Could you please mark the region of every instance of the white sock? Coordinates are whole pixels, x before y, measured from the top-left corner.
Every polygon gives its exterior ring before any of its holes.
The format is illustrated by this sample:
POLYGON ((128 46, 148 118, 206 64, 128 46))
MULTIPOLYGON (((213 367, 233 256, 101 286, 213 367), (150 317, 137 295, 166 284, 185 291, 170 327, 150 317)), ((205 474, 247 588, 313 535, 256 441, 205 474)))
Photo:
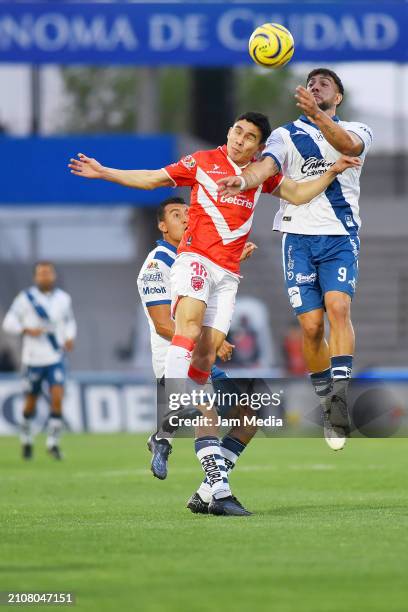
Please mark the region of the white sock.
POLYGON ((63 423, 62 422, 62 417, 53 415, 49 417, 48 426, 48 433, 46 443, 47 448, 50 448, 54 446, 58 446, 62 428, 63 423))
POLYGON ((32 417, 26 418, 28 417, 23 416, 23 420, 21 424, 20 431, 20 440, 22 445, 26 445, 28 444, 32 445, 33 441, 32 426, 32 417))
POLYGON ((165 380, 172 379, 187 379, 189 369, 192 355, 195 344, 191 339, 178 335, 174 335, 172 341, 172 342, 167 352, 165 364, 165 380))
MULTIPOLYGON (((223 455, 228 477, 240 455, 245 449, 246 445, 241 442, 237 439, 232 437, 227 434, 220 443, 220 450, 223 455)), ((208 478, 205 478, 201 484, 197 491, 203 501, 207 503, 211 502, 212 493, 208 478)))
POLYGON ((231 496, 231 492, 228 481, 228 474, 224 459, 221 453, 219 439, 213 436, 208 436, 196 439, 195 444, 195 448, 196 454, 201 464, 210 485, 211 491, 211 497, 218 499, 231 496))

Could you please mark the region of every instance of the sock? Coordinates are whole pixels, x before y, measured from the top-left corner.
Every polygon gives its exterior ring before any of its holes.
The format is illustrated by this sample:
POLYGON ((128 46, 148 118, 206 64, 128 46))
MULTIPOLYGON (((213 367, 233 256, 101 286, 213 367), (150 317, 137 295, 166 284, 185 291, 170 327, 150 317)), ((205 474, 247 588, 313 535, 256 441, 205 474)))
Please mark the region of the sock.
POLYGON ((316 394, 318 396, 321 407, 326 411, 330 408, 330 394, 332 390, 332 379, 331 370, 332 369, 328 368, 320 372, 312 373, 310 374, 310 378, 316 394))
POLYGON ((192 354, 195 345, 194 341, 186 337, 179 335, 175 335, 167 352, 165 366, 165 380, 172 379, 186 379, 188 375, 192 354))
POLYGON ((30 413, 28 414, 23 414, 23 420, 21 424, 20 431, 20 440, 23 445, 29 444, 33 444, 32 424, 32 420, 36 413, 30 413))
POLYGON ((331 420, 332 424, 348 429, 351 425, 347 407, 347 390, 351 379, 353 356, 351 355, 342 355, 340 356, 333 356, 331 359, 331 369, 333 381, 333 387, 331 413, 331 420))
POLYGON ((220 443, 219 439, 213 436, 208 436, 195 439, 195 451, 205 473, 211 488, 211 495, 217 499, 224 498, 230 496, 231 492, 228 481, 228 476, 224 458, 221 452, 220 443))
POLYGON ((46 443, 47 448, 51 448, 51 447, 59 445, 59 440, 61 433, 63 423, 62 422, 62 415, 54 413, 51 413, 48 422, 48 433, 46 443))
MULTIPOLYGON (((236 438, 227 434, 222 440, 220 444, 221 453, 223 454, 228 477, 235 464, 239 457, 246 447, 246 444, 243 443, 236 438)), ((211 486, 207 477, 206 477, 200 486, 197 492, 205 503, 209 503, 212 497, 211 486)))

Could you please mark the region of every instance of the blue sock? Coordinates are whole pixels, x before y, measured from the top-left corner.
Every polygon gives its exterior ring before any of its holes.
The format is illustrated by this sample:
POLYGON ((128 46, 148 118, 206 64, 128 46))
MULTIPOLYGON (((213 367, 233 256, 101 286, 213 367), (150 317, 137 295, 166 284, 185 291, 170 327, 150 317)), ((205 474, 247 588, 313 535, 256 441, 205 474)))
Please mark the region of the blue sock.
MULTIPOLYGON (((227 470, 227 476, 230 472, 234 467, 236 462, 241 453, 246 449, 246 445, 237 439, 227 434, 222 440, 220 446, 220 450, 224 458, 225 465, 227 470)), ((197 492, 203 500, 208 503, 211 499, 212 495, 210 482, 206 476, 197 492)))
POLYGON ((319 398, 324 397, 330 393, 332 385, 332 377, 331 370, 332 369, 328 368, 320 372, 312 373, 310 374, 310 378, 314 388, 315 392, 319 398))
POLYGON ((331 358, 331 372, 333 380, 340 379, 350 379, 352 371, 353 355, 341 355, 339 356, 335 356, 331 358))

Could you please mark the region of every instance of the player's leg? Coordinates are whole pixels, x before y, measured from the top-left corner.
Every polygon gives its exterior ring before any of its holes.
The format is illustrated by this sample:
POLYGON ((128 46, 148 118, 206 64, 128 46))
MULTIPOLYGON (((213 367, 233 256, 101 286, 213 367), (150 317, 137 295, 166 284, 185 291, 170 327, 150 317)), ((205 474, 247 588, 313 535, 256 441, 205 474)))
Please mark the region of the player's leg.
MULTIPOLYGON (((160 480, 163 480, 167 478, 168 470, 168 460, 172 450, 172 443, 173 439, 170 435, 163 431, 161 426, 158 425, 157 431, 150 436, 147 442, 148 450, 152 453, 151 466, 151 470, 154 476, 160 480)), ((157 414, 160 415, 160 406, 166 404, 164 370, 164 365, 163 368, 155 371, 157 381, 159 381, 157 385, 157 414)))
POLYGON ((50 413, 48 423, 47 432, 46 447, 49 454, 58 460, 62 460, 62 454, 60 448, 60 438, 63 426, 62 414, 64 391, 65 373, 63 363, 48 366, 47 371, 47 378, 49 386, 50 400, 50 413))
POLYGON ((330 395, 332 386, 331 377, 329 347, 325 338, 323 293, 320 285, 320 281, 312 250, 316 241, 314 236, 299 236, 291 234, 284 234, 282 241, 282 255, 285 280, 291 304, 297 316, 302 332, 304 358, 309 371, 312 384, 323 411, 324 419, 330 407, 330 395))
POLYGON ((23 417, 20 430, 20 439, 22 447, 22 457, 25 459, 31 459, 33 455, 33 446, 34 438, 33 434, 32 423, 36 413, 36 407, 39 394, 41 390, 42 378, 42 368, 34 367, 27 367, 24 377, 25 397, 23 412, 23 417))

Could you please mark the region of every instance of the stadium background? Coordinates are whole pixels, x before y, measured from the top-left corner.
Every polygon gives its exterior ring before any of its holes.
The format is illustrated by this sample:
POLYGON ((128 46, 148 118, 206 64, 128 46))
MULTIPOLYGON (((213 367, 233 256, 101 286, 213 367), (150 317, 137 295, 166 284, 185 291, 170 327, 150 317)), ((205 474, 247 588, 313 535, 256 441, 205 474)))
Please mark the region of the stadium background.
MULTIPOLYGON (((374 128, 375 140, 362 175, 361 206, 363 221, 359 287, 352 309, 357 334, 356 371, 407 367, 408 314, 407 235, 408 74, 406 42, 407 4, 353 2, 264 4, 216 3, 55 3, 0 4, 0 82, 3 93, 0 103, 2 178, 0 214, 1 318, 18 291, 30 282, 33 261, 44 257, 57 264, 60 284, 72 294, 79 330, 75 351, 70 358, 71 382, 68 392, 66 415, 79 410, 96 415, 93 431, 150 428, 153 408, 148 330, 135 285, 138 269, 157 236, 153 207, 172 190, 149 192, 134 191, 105 183, 83 181, 68 174, 68 159, 80 150, 116 168, 157 168, 193 150, 222 143, 236 113, 252 108, 267 112, 274 127, 296 115, 292 92, 314 65, 329 65, 343 77, 347 97, 339 112, 343 118, 364 121, 374 128), (282 71, 266 71, 251 65, 245 46, 251 29, 266 20, 286 24, 297 39, 294 61, 282 71), (127 405, 121 419, 117 417, 119 406, 127 405)), ((272 235, 271 226, 278 201, 264 197, 258 208, 251 238, 260 248, 245 265, 231 337, 237 348, 232 366, 246 373, 299 376, 304 373, 297 328, 282 282, 279 235, 272 235)), ((19 341, 0 335, 1 403, 0 432, 12 433, 22 406, 18 376, 9 373, 19 370, 19 341)))

